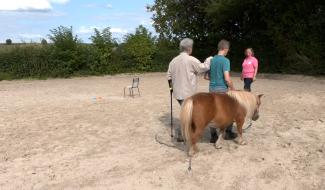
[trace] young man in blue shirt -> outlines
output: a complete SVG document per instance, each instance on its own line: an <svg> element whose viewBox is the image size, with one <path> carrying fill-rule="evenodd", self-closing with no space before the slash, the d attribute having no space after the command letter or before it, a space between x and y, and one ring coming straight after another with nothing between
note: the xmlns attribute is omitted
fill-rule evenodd
<svg viewBox="0 0 325 190"><path fill-rule="evenodd" d="M218 44L218 54L214 56L212 60L211 59L209 77L204 76L210 80L209 87L209 92L222 93L227 93L228 90L234 90L233 82L232 81L230 75L230 63L229 59L225 57L228 53L229 52L230 44L229 42L225 40L221 40ZM236 138L236 134L232 132L232 125L227 128L226 133L226 139L232 139ZM214 144L218 137L217 135L216 128L210 128L211 136L211 138L210 142Z"/></svg>

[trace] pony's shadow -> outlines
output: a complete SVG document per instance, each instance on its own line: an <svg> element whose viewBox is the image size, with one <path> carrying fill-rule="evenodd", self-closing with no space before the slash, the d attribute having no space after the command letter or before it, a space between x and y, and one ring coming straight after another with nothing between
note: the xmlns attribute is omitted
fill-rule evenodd
<svg viewBox="0 0 325 190"><path fill-rule="evenodd" d="M169 113L165 113L165 114L159 117L159 121L164 125L166 131L167 129L169 133L165 133L164 134L164 139L171 139L166 143L164 142L163 144L172 144L172 146L177 148L178 149L183 151L185 148L185 147L184 143L180 142L177 142L176 137L177 139L177 133L179 129L180 131L180 119L177 117L173 117L173 126L174 130L173 131L174 136L172 139L170 135L171 127L171 117ZM200 142L206 143L210 143L210 132L209 127L207 127L202 135L202 137L200 140ZM168 138L167 135L167 134L168 134Z"/></svg>

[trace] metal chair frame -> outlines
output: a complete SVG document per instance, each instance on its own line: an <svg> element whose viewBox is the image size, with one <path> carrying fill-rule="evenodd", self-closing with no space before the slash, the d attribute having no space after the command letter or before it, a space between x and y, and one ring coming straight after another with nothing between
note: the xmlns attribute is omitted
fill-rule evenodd
<svg viewBox="0 0 325 190"><path fill-rule="evenodd" d="M137 89L139 96L141 96L139 88L139 78L137 77L138 78L133 78L133 80L132 85L124 87L124 98L126 94L126 89L129 89L129 96L130 96L134 97L134 93L133 89Z"/></svg>

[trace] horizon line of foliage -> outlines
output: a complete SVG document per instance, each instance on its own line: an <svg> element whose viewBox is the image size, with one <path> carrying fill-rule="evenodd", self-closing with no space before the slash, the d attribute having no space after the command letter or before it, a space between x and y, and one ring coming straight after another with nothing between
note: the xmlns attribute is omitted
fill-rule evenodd
<svg viewBox="0 0 325 190"><path fill-rule="evenodd" d="M286 73L316 75L325 75L325 9L325 1L313 0L306 1L302 0L231 0L208 0L204 1L198 0L155 0L153 5L147 7L153 14L154 27L160 38L176 41L185 37L193 38L196 43L194 51L194 55L201 59L207 56L210 51L216 47L219 39L228 39L231 43L231 50L229 55L232 66L235 70L240 70L245 48L252 47L256 55L260 62L260 68L262 72L275 73Z"/></svg>
<svg viewBox="0 0 325 190"><path fill-rule="evenodd" d="M173 57L179 53L173 43L157 40L144 26L140 25L136 29L135 33L126 34L123 38L123 42L119 43L113 38L109 27L102 30L94 29L94 34L89 38L92 44L84 44L78 36L73 34L73 28L61 26L51 30L48 36L52 43L49 43L43 38L39 44L34 43L14 44L10 39L6 40L6 45L0 45L0 80L5 80L25 78L46 78L63 77L112 74L139 72L147 72L166 71L168 64Z"/></svg>
<svg viewBox="0 0 325 190"><path fill-rule="evenodd" d="M307 1L289 0L285 1L279 0L248 0L244 1L236 0L155 0L153 5L147 7L153 14L153 25L159 36L155 37L144 27L140 25L134 33L125 35L122 42L118 43L113 37L109 27L102 30L94 29L94 33L90 38L92 44L84 44L73 32L72 27L61 26L50 31L49 37L51 44L44 39L40 44L15 44L9 39L5 40L7 45L0 44L0 80L7 79L31 78L66 77L81 75L99 75L132 72L139 72L166 71L172 58L178 54L178 44L181 39L187 37L195 40L193 55L202 61L213 53L220 39L228 39L231 43L231 50L228 56L231 61L232 70L240 71L245 48L252 47L260 63L259 70L266 73L282 73L316 75L325 75L325 41L324 37L325 29L325 1L311 0Z"/></svg>

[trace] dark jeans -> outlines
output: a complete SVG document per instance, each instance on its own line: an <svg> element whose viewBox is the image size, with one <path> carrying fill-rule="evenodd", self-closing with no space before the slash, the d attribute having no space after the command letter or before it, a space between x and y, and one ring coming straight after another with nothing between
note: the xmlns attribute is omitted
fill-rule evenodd
<svg viewBox="0 0 325 190"><path fill-rule="evenodd" d="M216 128L210 127L210 129L211 139L212 139L216 140L218 137ZM233 124L230 124L226 129L226 133L232 133Z"/></svg>
<svg viewBox="0 0 325 190"><path fill-rule="evenodd" d="M251 85L253 82L253 78L244 78L244 90L249 91L250 93L251 89Z"/></svg>

